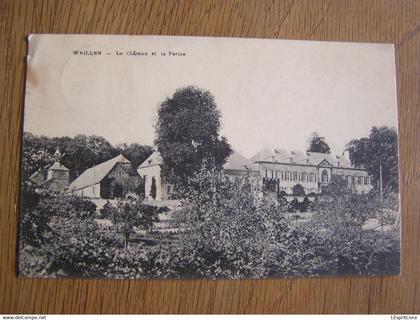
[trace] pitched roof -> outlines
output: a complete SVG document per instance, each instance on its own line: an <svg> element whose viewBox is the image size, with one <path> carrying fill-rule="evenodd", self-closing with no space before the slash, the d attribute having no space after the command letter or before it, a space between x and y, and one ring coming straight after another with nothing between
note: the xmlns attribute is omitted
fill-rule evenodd
<svg viewBox="0 0 420 320"><path fill-rule="evenodd" d="M39 168L39 170L33 173L29 178L31 180L37 176L39 175L43 175L42 176L45 180L45 176L46 174L43 170L42 172Z"/></svg>
<svg viewBox="0 0 420 320"><path fill-rule="evenodd" d="M100 182L114 167L118 163L132 163L121 154L111 159L86 170L69 185L69 190L78 190L90 186L94 185Z"/></svg>
<svg viewBox="0 0 420 320"><path fill-rule="evenodd" d="M52 166L47 169L50 170L56 170L65 171L69 171L69 169L67 168L59 162L57 160Z"/></svg>
<svg viewBox="0 0 420 320"><path fill-rule="evenodd" d="M261 161L265 161L265 160L270 158L273 154L273 150L271 150L268 148L264 148L261 150L256 154L252 157L251 156L250 161L255 162Z"/></svg>
<svg viewBox="0 0 420 320"><path fill-rule="evenodd" d="M251 161L256 162L269 162L290 163L311 165L315 166L320 164L324 159L333 166L335 167L354 168L351 164L349 159L343 155L342 156L323 153L311 152L305 152L293 150L292 151L280 150L276 149L272 150L265 148L259 152L251 158Z"/></svg>
<svg viewBox="0 0 420 320"><path fill-rule="evenodd" d="M152 166L159 165L163 164L163 162L159 152L157 151L155 151L142 163L139 165L138 169Z"/></svg>
<svg viewBox="0 0 420 320"><path fill-rule="evenodd" d="M233 152L227 160L223 168L227 170L258 170L258 166L254 163L243 156L237 152ZM163 162L159 152L156 151L150 155L138 168L139 169L163 164Z"/></svg>
<svg viewBox="0 0 420 320"><path fill-rule="evenodd" d="M256 171L258 170L258 166L256 164L249 160L239 153L234 151L229 157L227 161L223 167L226 170L247 170Z"/></svg>

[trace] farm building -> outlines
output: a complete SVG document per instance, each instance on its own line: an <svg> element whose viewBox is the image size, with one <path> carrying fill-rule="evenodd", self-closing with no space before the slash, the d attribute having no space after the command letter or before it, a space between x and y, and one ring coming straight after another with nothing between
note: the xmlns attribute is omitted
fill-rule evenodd
<svg viewBox="0 0 420 320"><path fill-rule="evenodd" d="M143 178L145 184L144 188L145 192L145 198L148 200L157 200L161 201L166 200L171 200L173 197L173 185L169 183L161 173L161 166L163 163L159 152L154 152L151 156L144 161L137 169L138 174ZM245 179L259 180L259 175L258 166L237 152L234 152L228 159L223 168L223 172L226 178L238 182ZM155 189L155 194L151 193L152 189Z"/></svg>
<svg viewBox="0 0 420 320"><path fill-rule="evenodd" d="M63 191L68 187L69 183L69 169L67 168L58 161L57 161L51 166L45 167L37 171L29 177L30 181L37 185L38 188L44 188L51 191L59 192Z"/></svg>
<svg viewBox="0 0 420 320"><path fill-rule="evenodd" d="M71 183L67 190L72 193L92 198L112 199L117 198L123 198L130 194L138 194L143 182L141 178L137 173L131 162L122 155L118 155L118 156L90 168L85 171Z"/></svg>

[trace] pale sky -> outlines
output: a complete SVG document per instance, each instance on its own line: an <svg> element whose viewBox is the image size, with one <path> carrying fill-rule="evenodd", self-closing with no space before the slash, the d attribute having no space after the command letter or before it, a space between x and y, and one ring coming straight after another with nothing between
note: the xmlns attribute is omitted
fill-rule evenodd
<svg viewBox="0 0 420 320"><path fill-rule="evenodd" d="M325 137L333 152L340 153L348 141L368 135L372 126L397 126L397 117L394 54L393 46L388 44L376 44L220 38L137 36L97 36L33 35L30 40L24 130L49 137L82 134L94 134L103 136L113 144L134 142L152 145L158 105L178 88L193 85L209 90L215 97L218 107L222 114L222 134L226 136L234 149L249 157L265 147L305 151L309 135L314 131ZM74 50L103 51L101 56L73 55ZM160 56L161 51L185 52L186 56ZM148 52L148 56L127 56L129 50ZM116 50L122 51L121 57L115 54Z"/></svg>

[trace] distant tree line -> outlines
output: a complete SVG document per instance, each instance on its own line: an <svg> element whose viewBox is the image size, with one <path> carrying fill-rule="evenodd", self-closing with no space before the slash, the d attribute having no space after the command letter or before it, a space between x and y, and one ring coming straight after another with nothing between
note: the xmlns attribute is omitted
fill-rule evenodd
<svg viewBox="0 0 420 320"><path fill-rule="evenodd" d="M38 170L53 163L56 158L55 152L58 148L62 156L60 162L70 170L70 176L72 180L79 176L82 172L96 164L106 161L116 156L121 153L136 167L154 152L151 146L134 143L130 144L121 144L114 146L102 136L92 135L88 136L80 134L72 138L67 136L50 138L45 136L40 136L25 132L23 135L22 158L22 175L24 180Z"/></svg>

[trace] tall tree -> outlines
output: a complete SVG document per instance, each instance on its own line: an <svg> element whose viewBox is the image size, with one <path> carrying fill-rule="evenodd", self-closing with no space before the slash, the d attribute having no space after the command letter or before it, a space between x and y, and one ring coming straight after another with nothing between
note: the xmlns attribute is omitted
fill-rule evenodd
<svg viewBox="0 0 420 320"><path fill-rule="evenodd" d="M219 132L221 124L220 120L221 116L216 104L214 96L208 91L193 86L177 89L172 98L168 98L159 106L155 143L163 161L163 174L178 187L186 186L188 179L194 176L201 168L212 169L221 169L232 150L226 138L220 136Z"/></svg>
<svg viewBox="0 0 420 320"><path fill-rule="evenodd" d="M383 188L394 191L398 191L398 138L396 128L385 127L372 127L369 137L365 138L351 140L347 145L346 148L349 152L350 159L353 165L366 168L368 172L373 178L374 185L378 187L378 182L380 178L380 167L382 167Z"/></svg>
<svg viewBox="0 0 420 320"><path fill-rule="evenodd" d="M326 153L330 153L330 149L329 145L325 142L325 138L320 136L317 132L313 132L309 138L309 142L308 151L311 152Z"/></svg>
<svg viewBox="0 0 420 320"><path fill-rule="evenodd" d="M132 200L127 201L119 201L115 209L110 211L112 215L111 219L123 234L125 247L127 249L128 247L129 237L131 233L134 229L134 227L142 227L147 230L151 230L154 223L159 221L159 217L158 214L167 211L167 208L161 208L154 206L145 205L138 201Z"/></svg>

